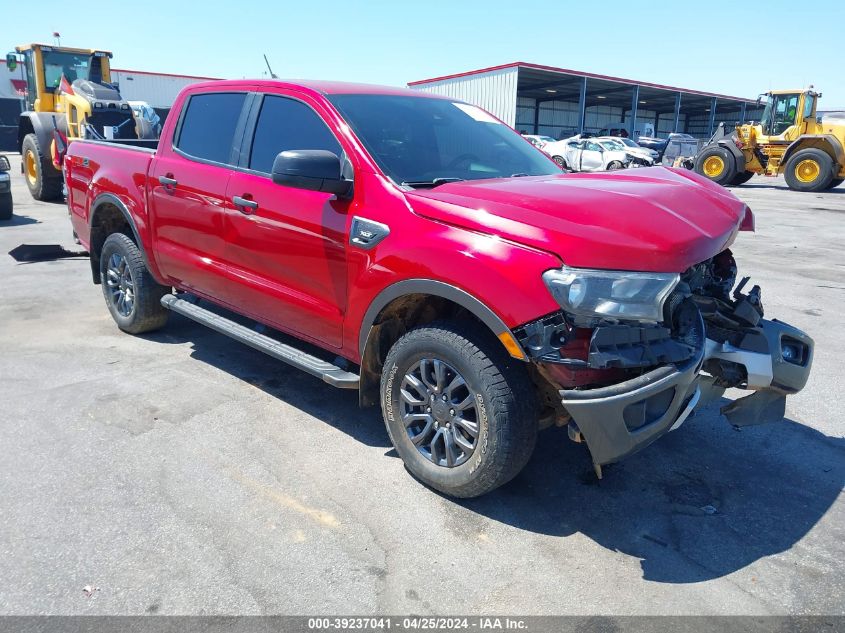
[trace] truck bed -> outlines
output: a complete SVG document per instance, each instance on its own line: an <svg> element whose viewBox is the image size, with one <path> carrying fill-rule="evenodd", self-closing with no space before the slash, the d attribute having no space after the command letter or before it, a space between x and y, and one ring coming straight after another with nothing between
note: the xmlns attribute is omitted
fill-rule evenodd
<svg viewBox="0 0 845 633"><path fill-rule="evenodd" d="M131 209L141 231L146 229L147 208L146 199L148 169L156 152L157 141L103 141L75 140L70 144L64 163L68 206L74 230L83 246L90 249L90 223L88 215L94 201L100 196L109 193L121 192L124 204Z"/></svg>

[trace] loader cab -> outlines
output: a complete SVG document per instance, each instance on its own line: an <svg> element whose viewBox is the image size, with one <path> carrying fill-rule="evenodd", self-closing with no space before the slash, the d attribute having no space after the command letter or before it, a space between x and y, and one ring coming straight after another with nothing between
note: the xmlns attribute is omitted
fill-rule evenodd
<svg viewBox="0 0 845 633"><path fill-rule="evenodd" d="M762 103L765 99L765 107L760 123L763 136L777 137L787 141L794 140L803 134L811 132L810 128L815 124L817 98L822 95L811 90L803 91L780 91L767 93L758 99Z"/></svg>
<svg viewBox="0 0 845 633"><path fill-rule="evenodd" d="M16 48L16 52L23 55L26 73L27 93L26 99L27 109L37 112L57 112L58 101L56 94L63 75L71 85L77 78L98 83L111 83L110 62L111 52L85 49L51 46L40 44L30 44Z"/></svg>

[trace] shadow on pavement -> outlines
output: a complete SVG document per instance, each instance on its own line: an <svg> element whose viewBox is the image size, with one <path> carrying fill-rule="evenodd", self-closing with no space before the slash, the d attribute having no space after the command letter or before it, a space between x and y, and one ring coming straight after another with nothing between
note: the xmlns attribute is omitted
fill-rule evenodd
<svg viewBox="0 0 845 633"><path fill-rule="evenodd" d="M763 183L745 183L745 184L734 186L728 186L727 189L736 189L740 190L745 189L773 189L786 191L790 191L789 187L784 184L777 184L773 183L769 184ZM828 194L845 194L845 186L841 186L817 192L797 192L811 195Z"/></svg>
<svg viewBox="0 0 845 633"><path fill-rule="evenodd" d="M644 579L665 583L695 583L726 576L762 558L789 550L811 530L841 494L845 477L845 439L830 437L792 420L735 431L718 413L718 403L698 413L681 427L622 463L605 467L604 479L596 480L586 447L569 441L565 428L541 432L535 453L525 470L511 483L481 498L458 501L443 497L458 521L472 523L474 514L532 533L563 537L579 532L606 548L640 558ZM319 419L367 445L391 448L378 408L359 410L356 391L336 390L317 379L174 314L167 329L147 337L161 343L193 343L192 357L222 370Z"/></svg>
<svg viewBox="0 0 845 633"><path fill-rule="evenodd" d="M42 223L41 221L36 219L29 216L23 215L13 214L12 218L9 220L0 221L0 228L5 227L18 226L34 224L38 224Z"/></svg>
<svg viewBox="0 0 845 633"><path fill-rule="evenodd" d="M622 463L606 467L603 480L595 479L586 449L568 441L565 430L557 429L543 433L530 464L512 483L485 497L461 503L471 511L530 532L563 537L578 531L606 548L640 558L644 580L669 583L700 582L728 575L759 559L788 550L809 532L838 498L845 481L845 442L791 420L737 431L718 415L718 404L699 412L681 427Z"/></svg>

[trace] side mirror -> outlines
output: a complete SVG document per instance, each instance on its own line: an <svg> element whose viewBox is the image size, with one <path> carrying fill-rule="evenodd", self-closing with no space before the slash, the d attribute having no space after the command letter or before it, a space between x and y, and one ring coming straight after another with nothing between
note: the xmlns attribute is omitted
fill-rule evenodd
<svg viewBox="0 0 845 633"><path fill-rule="evenodd" d="M274 183L291 187L336 194L339 198L347 196L352 190L352 181L344 179L341 172L340 158L332 152L325 150L288 150L278 154L273 163L271 178Z"/></svg>

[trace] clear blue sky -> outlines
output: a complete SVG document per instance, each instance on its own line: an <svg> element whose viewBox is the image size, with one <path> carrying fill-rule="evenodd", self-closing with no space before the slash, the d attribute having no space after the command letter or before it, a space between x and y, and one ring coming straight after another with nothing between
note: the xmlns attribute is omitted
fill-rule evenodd
<svg viewBox="0 0 845 633"><path fill-rule="evenodd" d="M0 18L0 46L10 51L14 45L34 41L51 41L52 31L60 31L63 44L113 50L115 67L231 78L258 77L265 71L262 54L267 53L276 74L282 77L332 79L399 85L415 80L520 60L750 98L768 89L802 87L812 83L824 93L823 105L845 107L845 0L700 2L685 0L673 2L529 0L321 1L244 1L98 2L78 4L40 0L32 4L6 2Z"/></svg>

